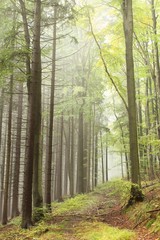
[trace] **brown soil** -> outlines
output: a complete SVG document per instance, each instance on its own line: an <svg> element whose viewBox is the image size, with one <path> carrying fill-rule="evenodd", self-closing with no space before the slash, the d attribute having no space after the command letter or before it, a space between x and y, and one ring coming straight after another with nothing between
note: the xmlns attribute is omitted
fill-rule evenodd
<svg viewBox="0 0 160 240"><path fill-rule="evenodd" d="M130 220L129 219L126 214L122 213L121 209L119 206L115 206L115 208L109 213L104 216L104 220L103 221L110 225L114 227L117 227L121 229L127 229L134 230L137 234L137 240L156 240L160 239L158 235L150 232L149 231L146 227L141 224L136 227L134 223Z"/></svg>

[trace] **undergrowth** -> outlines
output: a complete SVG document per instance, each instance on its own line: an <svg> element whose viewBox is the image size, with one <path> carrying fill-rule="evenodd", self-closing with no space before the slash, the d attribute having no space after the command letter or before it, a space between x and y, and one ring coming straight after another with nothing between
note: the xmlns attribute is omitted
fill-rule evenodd
<svg viewBox="0 0 160 240"><path fill-rule="evenodd" d="M117 179L116 180L110 181L100 185L96 187L93 193L100 194L106 194L108 198L111 196L118 197L120 201L121 205L125 205L127 202L130 196L131 184L132 186L131 182Z"/></svg>
<svg viewBox="0 0 160 240"><path fill-rule="evenodd" d="M91 198L86 194L80 194L73 198L67 199L66 201L62 202L56 202L52 203L52 210L54 215L61 215L69 213L71 214L76 213L76 214L84 210L89 206L92 206L96 201L95 199Z"/></svg>
<svg viewBox="0 0 160 240"><path fill-rule="evenodd" d="M54 239L55 240L68 240L72 239L77 240L129 240L136 239L134 232L127 230L121 230L117 228L111 227L104 223L97 221L94 217L94 213L93 209L99 209L100 204L104 203L105 209L102 208L102 211L107 212L110 207L112 207L112 202L115 201L123 207L128 201L130 195L131 183L126 181L116 180L98 186L94 191L87 194L82 194L78 195L74 198L69 198L63 202L60 203L56 202L52 203L52 213L46 213L43 220L28 230L24 230L20 228L21 218L17 217L10 221L8 225L0 228L0 239L7 240L46 240ZM159 212L156 212L153 217L147 212L160 207L160 188L157 194L157 189L153 191L153 197L147 198L143 203L139 203L132 206L127 210L127 214L131 216L136 225L144 221L144 224L152 231L157 233L160 232L160 219ZM76 220L76 215L80 215L85 215L90 214L91 218L84 218ZM153 189L147 188L145 193L148 194ZM64 216L71 215L68 219Z"/></svg>
<svg viewBox="0 0 160 240"><path fill-rule="evenodd" d="M147 227L150 231L156 233L160 233L160 184L158 183L154 185L146 188L145 187L144 192L146 196L144 200L144 202L136 204L128 209L127 213L131 220L134 221L135 225L136 226L143 225ZM159 209L159 211L155 211L158 209Z"/></svg>
<svg viewBox="0 0 160 240"><path fill-rule="evenodd" d="M99 222L90 223L88 222L82 222L77 228L77 234L76 234L79 238L81 240L132 240L136 238L135 233L131 232L133 231L123 230L119 230L121 229L111 227L103 223ZM83 228L83 233L82 231Z"/></svg>

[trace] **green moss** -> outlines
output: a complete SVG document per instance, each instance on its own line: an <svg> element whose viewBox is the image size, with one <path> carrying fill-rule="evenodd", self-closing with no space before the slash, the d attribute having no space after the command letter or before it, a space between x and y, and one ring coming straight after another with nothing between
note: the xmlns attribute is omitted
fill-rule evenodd
<svg viewBox="0 0 160 240"><path fill-rule="evenodd" d="M86 222L82 222L84 223L80 224L79 229L77 229L77 235L75 236L78 236L80 240L131 240L135 239L135 233L131 232L133 231L125 230L119 230L121 229L111 227L103 223L99 222L90 223Z"/></svg>
<svg viewBox="0 0 160 240"><path fill-rule="evenodd" d="M74 214L72 213L79 214L81 212L82 212L88 208L92 207L93 205L97 203L96 198L92 198L92 197L86 194L80 194L73 198L68 199L64 202L58 203L57 202L52 204L53 214L54 216L59 215L68 214L66 213Z"/></svg>
<svg viewBox="0 0 160 240"><path fill-rule="evenodd" d="M94 193L103 194L107 193L107 196L117 196L119 197L121 201L126 201L126 199L128 199L130 195L131 186L131 182L126 181L117 179L117 180L110 181L100 185L94 190Z"/></svg>

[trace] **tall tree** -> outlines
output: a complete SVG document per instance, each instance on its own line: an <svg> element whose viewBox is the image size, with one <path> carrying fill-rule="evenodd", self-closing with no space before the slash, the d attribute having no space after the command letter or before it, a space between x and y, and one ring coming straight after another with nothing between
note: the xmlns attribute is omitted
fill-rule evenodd
<svg viewBox="0 0 160 240"><path fill-rule="evenodd" d="M49 138L47 147L48 147L47 155L46 159L45 184L45 202L49 211L51 208L51 176L52 170L51 172L52 164L52 155L53 131L53 126L54 108L54 104L55 86L55 82L56 64L56 43L57 25L57 13L58 7L57 2L55 2L54 7L54 13L53 32L53 41L52 60L52 68L51 85L51 89L50 106L49 125L49 129L48 136Z"/></svg>
<svg viewBox="0 0 160 240"><path fill-rule="evenodd" d="M12 122L12 113L13 95L13 73L10 77L10 87L9 92L10 90L10 96L8 116L8 128L7 145L7 151L6 168L4 188L4 192L3 209L2 224L7 224L8 212L8 199L9 189L10 173L11 155L11 140Z"/></svg>
<svg viewBox="0 0 160 240"><path fill-rule="evenodd" d="M37 162L39 161L39 156L34 156L35 150L35 140L37 140L36 143L39 144L37 139L39 139L38 137L40 129L41 111L40 105L41 99L41 60L40 37L40 32L41 10L41 0L35 0L34 2L35 6L34 11L34 19L33 40L33 44L32 63L31 80L30 84L29 111L29 115L28 138L28 147L27 156L25 164L24 181L23 197L22 204L22 228L28 228L32 223L32 194L33 172L33 162L36 167L38 166ZM39 170L34 168L34 172L35 171ZM35 129L37 130L35 133Z"/></svg>
<svg viewBox="0 0 160 240"><path fill-rule="evenodd" d="M129 128L130 149L131 170L131 179L133 183L141 184L140 183L140 173L139 164L138 147L137 126L137 121L136 102L135 85L134 70L133 49L133 19L132 4L132 0L123 0L123 22L125 38L126 54L126 62L127 80L127 84L128 104Z"/></svg>
<svg viewBox="0 0 160 240"><path fill-rule="evenodd" d="M23 83L20 82L19 85L19 89L18 106L17 123L16 143L16 149L14 166L13 181L13 194L12 199L13 197L12 204L12 217L15 217L19 215L18 201L19 195L19 184L20 166L21 148L21 141L22 123L22 115L23 109L22 111L23 105Z"/></svg>

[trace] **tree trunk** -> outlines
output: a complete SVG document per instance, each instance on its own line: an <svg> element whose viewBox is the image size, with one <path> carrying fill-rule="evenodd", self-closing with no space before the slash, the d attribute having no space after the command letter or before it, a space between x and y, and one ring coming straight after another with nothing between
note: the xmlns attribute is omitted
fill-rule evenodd
<svg viewBox="0 0 160 240"><path fill-rule="evenodd" d="M78 146L77 163L77 192L80 193L84 193L83 182L83 156L84 152L83 143L83 111L82 107L79 111L79 121L78 138Z"/></svg>
<svg viewBox="0 0 160 240"><path fill-rule="evenodd" d="M2 151L2 128L3 118L4 102L4 90L3 88L1 92L0 105L0 151L1 155L3 154ZM2 182L3 184L4 172L4 165L3 163L4 159L2 158L3 159L2 164L0 170L0 174L1 178L0 181L1 179L0 186L0 221L2 217L2 203L3 195L2 197L3 193L2 195L3 190L3 186Z"/></svg>
<svg viewBox="0 0 160 240"><path fill-rule="evenodd" d="M57 178L57 199L59 202L63 201L62 194L62 173L63 157L63 113L61 117L60 130L59 128L60 132L60 139L58 151L57 166L57 174L56 172Z"/></svg>
<svg viewBox="0 0 160 240"><path fill-rule="evenodd" d="M68 120L66 123L66 127L64 128L65 138L65 156L64 161L65 159L64 166L64 185L63 183L64 187L64 195L67 195L68 193L68 182L69 176L70 160L70 149L71 149L70 145L71 131L70 126L71 128L70 121L70 116Z"/></svg>
<svg viewBox="0 0 160 240"><path fill-rule="evenodd" d="M95 185L95 177L94 179L95 175L95 105L94 103L93 110L93 116L92 131L92 190L94 189Z"/></svg>
<svg viewBox="0 0 160 240"><path fill-rule="evenodd" d="M1 92L0 103L0 151L1 153L1 149L2 135L2 124L3 116L4 102L4 90L3 88Z"/></svg>
<svg viewBox="0 0 160 240"><path fill-rule="evenodd" d="M136 99L135 92L135 86L134 71L133 50L133 21L132 4L132 0L125 1L125 0L123 2L123 16L124 32L125 36L126 56L126 60L127 80L127 85L128 105L129 125L129 130L130 150L131 170L131 179L133 183L141 184L140 183L140 179L139 160L138 153L137 122Z"/></svg>
<svg viewBox="0 0 160 240"><path fill-rule="evenodd" d="M26 52L26 70L27 82L28 92L30 95L30 83L31 77L30 56L30 37L28 25L26 10L25 3L23 0L19 0L19 1L21 8L21 13L23 21L24 34L25 38L26 50L27 54Z"/></svg>
<svg viewBox="0 0 160 240"><path fill-rule="evenodd" d="M35 0L34 23L33 45L32 64L32 72L30 85L29 108L29 115L28 138L28 145L27 158L25 163L24 178L24 184L22 204L22 228L28 228L31 224L32 226L32 194L33 172L33 161L35 167L35 161L37 161L38 163L39 157L35 160L34 152L35 148L35 129L37 123L39 128L39 121L38 119L38 123L36 122L37 118L37 117L41 118L40 113L40 109L41 108L37 109L37 105L41 106L40 105L41 79L41 65L40 36L40 29L41 9L41 0Z"/></svg>
<svg viewBox="0 0 160 240"><path fill-rule="evenodd" d="M17 124L16 141L16 148L15 159L13 177L13 190L12 213L12 218L18 216L19 214L18 204L19 194L19 181L20 165L21 147L21 139L22 121L22 115L23 109L22 111L23 101L23 83L20 82L19 85L19 89L18 106Z"/></svg>
<svg viewBox="0 0 160 240"><path fill-rule="evenodd" d="M70 159L69 175L70 183L70 194L72 198L74 195L74 171L75 167L74 158L75 157L74 150L75 143L74 142L74 124L73 109L72 112L72 116L70 122L71 120L71 148L70 152L71 150L70 156L71 154Z"/></svg>
<svg viewBox="0 0 160 240"><path fill-rule="evenodd" d="M95 175L94 176L95 186L97 186L98 182L98 133L96 133L95 140Z"/></svg>
<svg viewBox="0 0 160 240"><path fill-rule="evenodd" d="M84 186L83 188L84 192L87 192L87 177L88 163L87 165L88 161L88 124L89 123L85 122L84 127L84 145L83 160L83 186Z"/></svg>
<svg viewBox="0 0 160 240"><path fill-rule="evenodd" d="M54 13L53 32L53 41L52 60L52 68L51 87L51 91L50 108L49 127L49 131L48 135L49 137L48 146L48 150L46 160L46 167L45 184L45 203L49 211L50 209L51 211L51 179L52 155L52 151L53 133L53 127L54 109L54 100L55 88L55 84L56 58L56 41L57 15L57 5L54 5Z"/></svg>
<svg viewBox="0 0 160 240"><path fill-rule="evenodd" d="M7 147L7 151L6 168L5 179L4 188L4 192L3 209L2 224L7 224L8 212L8 192L9 188L10 172L11 153L11 139L12 121L12 113L13 95L13 75L11 75L10 80L10 97L9 106L8 127L8 132Z"/></svg>
<svg viewBox="0 0 160 240"><path fill-rule="evenodd" d="M100 131L100 135L101 149L101 157L102 165L101 163L102 173L102 183L106 182L105 181L104 174L105 176L105 172L104 169L105 171L104 166L104 159L103 154L104 156L103 149L103 141L102 134L102 130Z"/></svg>

